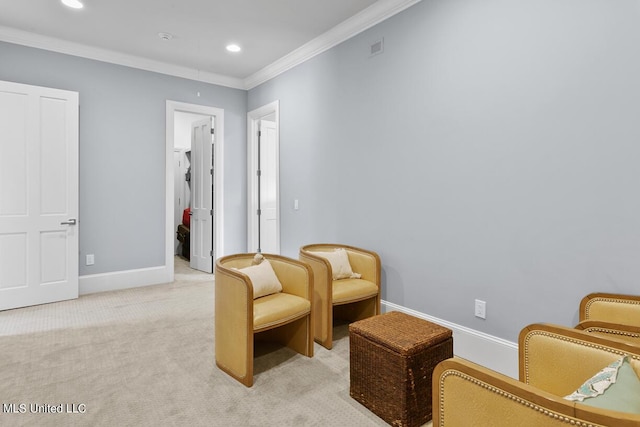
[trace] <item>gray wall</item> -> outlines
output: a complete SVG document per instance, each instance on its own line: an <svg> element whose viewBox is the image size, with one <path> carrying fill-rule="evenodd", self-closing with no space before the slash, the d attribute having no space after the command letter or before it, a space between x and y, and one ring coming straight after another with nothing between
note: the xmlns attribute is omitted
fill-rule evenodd
<svg viewBox="0 0 640 427"><path fill-rule="evenodd" d="M250 110L279 98L281 111L281 153L282 253L295 257L301 244L333 240L377 250L383 261L383 299L514 342L521 327L537 321L574 325L581 296L594 291L638 293L640 277L640 102L640 24L640 8L635 0L426 0L249 92L248 105ZM487 320L473 317L474 298L487 301ZM369 44L384 36L384 54L369 58ZM291 209L295 198L300 199L300 211Z"/></svg>
<svg viewBox="0 0 640 427"><path fill-rule="evenodd" d="M232 89L72 56L0 42L0 80L77 91L80 95L80 210L79 221L80 249L80 275L112 272L165 265L165 122L166 100L170 100L223 108L225 116L225 250L230 253L244 251L246 247L246 111L247 93L243 90ZM95 266L85 266L83 260L88 253L95 254Z"/></svg>

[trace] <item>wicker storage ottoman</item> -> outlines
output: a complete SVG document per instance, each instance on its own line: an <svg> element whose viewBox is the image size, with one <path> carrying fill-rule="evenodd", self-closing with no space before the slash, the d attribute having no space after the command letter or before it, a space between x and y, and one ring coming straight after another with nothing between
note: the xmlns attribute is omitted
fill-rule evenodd
<svg viewBox="0 0 640 427"><path fill-rule="evenodd" d="M453 339L451 330L421 319L399 312L391 312L352 323L349 327L350 343L350 396L359 402L388 423L395 426L420 426L432 419L432 375L434 367L441 361L453 356Z"/></svg>

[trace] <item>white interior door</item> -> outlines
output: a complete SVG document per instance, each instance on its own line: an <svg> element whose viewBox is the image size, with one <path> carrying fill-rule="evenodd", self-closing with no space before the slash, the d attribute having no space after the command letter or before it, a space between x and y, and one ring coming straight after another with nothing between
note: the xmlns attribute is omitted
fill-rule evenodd
<svg viewBox="0 0 640 427"><path fill-rule="evenodd" d="M249 252L257 251L280 254L280 221L279 174L279 101L275 101L247 113L247 184L247 247Z"/></svg>
<svg viewBox="0 0 640 427"><path fill-rule="evenodd" d="M0 81L0 310L78 298L78 174L79 106L78 93Z"/></svg>
<svg viewBox="0 0 640 427"><path fill-rule="evenodd" d="M192 194L190 238L191 251L190 258L190 266L195 269L210 273L213 272L213 163L213 145L214 137L212 133L212 123L210 118L192 123L192 135L191 174Z"/></svg>
<svg viewBox="0 0 640 427"><path fill-rule="evenodd" d="M276 122L261 119L260 124L259 151L260 155L259 168L261 172L259 177L260 181L260 200L259 198L260 212L259 218L260 224L260 248L263 253L279 253L278 236L277 171L278 152L276 142Z"/></svg>

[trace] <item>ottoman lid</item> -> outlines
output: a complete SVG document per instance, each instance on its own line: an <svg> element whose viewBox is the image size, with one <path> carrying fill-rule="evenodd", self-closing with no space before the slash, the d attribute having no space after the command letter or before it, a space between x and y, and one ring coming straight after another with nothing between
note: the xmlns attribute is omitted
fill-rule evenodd
<svg viewBox="0 0 640 427"><path fill-rule="evenodd" d="M404 355L412 355L452 337L452 330L425 320L399 312L393 311L381 315L375 316L352 323L349 327L350 333L356 333L397 352Z"/></svg>

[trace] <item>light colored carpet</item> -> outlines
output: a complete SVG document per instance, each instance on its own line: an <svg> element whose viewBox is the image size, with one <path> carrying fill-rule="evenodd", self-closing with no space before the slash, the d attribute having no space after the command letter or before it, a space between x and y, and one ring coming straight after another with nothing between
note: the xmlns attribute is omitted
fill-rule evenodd
<svg viewBox="0 0 640 427"><path fill-rule="evenodd" d="M349 396L349 347L347 325L336 327L337 339L331 352L316 344L314 358L307 358L279 346L260 347L254 363L255 379L253 388L246 388L216 368L214 359L213 324L213 276L191 271L184 261L177 261L176 281L170 284L83 296L76 300L0 312L0 426L329 426L383 426L387 424ZM32 405L56 407L62 403L64 413L31 413ZM9 404L24 405L25 413L9 413ZM65 413L75 409L78 413Z"/></svg>

